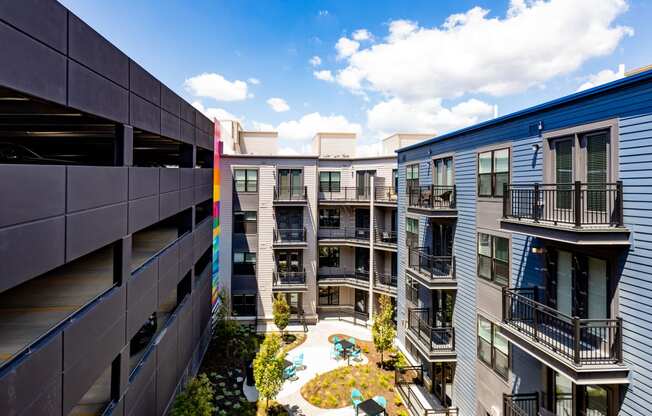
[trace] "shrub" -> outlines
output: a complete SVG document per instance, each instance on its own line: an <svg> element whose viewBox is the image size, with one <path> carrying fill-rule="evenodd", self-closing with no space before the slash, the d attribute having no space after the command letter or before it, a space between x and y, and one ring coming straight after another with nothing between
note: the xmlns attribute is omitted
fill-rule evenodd
<svg viewBox="0 0 652 416"><path fill-rule="evenodd" d="M173 416L211 416L214 410L212 401L214 392L211 384L206 374L202 374L192 379L188 384L183 392L178 395L174 402L171 414Z"/></svg>

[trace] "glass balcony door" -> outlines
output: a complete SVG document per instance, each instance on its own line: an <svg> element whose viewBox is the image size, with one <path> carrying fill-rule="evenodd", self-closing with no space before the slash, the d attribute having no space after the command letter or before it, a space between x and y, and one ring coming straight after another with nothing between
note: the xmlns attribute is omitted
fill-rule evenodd
<svg viewBox="0 0 652 416"><path fill-rule="evenodd" d="M452 393L455 365L454 363L442 362L433 363L433 392L442 405L447 407L452 405Z"/></svg>
<svg viewBox="0 0 652 416"><path fill-rule="evenodd" d="M278 185L279 189L278 192L280 199L298 199L303 193L302 169L278 169Z"/></svg>
<svg viewBox="0 0 652 416"><path fill-rule="evenodd" d="M302 251L298 250L292 250L290 251L282 251L278 252L277 257L277 269L280 274L293 273L302 272Z"/></svg>
<svg viewBox="0 0 652 416"><path fill-rule="evenodd" d="M453 235L454 229L452 223L435 223L431 225L432 233L432 256L452 256L453 248Z"/></svg>
<svg viewBox="0 0 652 416"><path fill-rule="evenodd" d="M356 182L357 194L358 198L364 199L369 198L370 193L371 179L372 176L375 176L375 170L367 170L363 171L356 171Z"/></svg>

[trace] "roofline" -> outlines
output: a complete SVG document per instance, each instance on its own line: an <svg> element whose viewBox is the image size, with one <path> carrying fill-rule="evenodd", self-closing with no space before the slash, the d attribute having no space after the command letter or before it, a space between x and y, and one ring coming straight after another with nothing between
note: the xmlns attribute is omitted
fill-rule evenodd
<svg viewBox="0 0 652 416"><path fill-rule="evenodd" d="M396 155L373 156L350 158L337 158L321 157L317 155L274 155L240 154L222 154L221 158L257 158L280 159L316 159L326 161L349 161L347 162L387 159L397 159Z"/></svg>
<svg viewBox="0 0 652 416"><path fill-rule="evenodd" d="M445 140L451 139L457 136L471 132L494 126L525 116L533 114L575 101L613 90L645 80L652 79L652 69L643 72L604 84L595 87L587 90L575 93L521 110L464 128L427 140L421 142L397 149L395 153L400 153L426 145Z"/></svg>

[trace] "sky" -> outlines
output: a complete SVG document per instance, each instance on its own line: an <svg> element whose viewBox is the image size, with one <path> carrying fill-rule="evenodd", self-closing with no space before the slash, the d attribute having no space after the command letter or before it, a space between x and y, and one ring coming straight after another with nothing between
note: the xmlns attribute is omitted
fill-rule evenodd
<svg viewBox="0 0 652 416"><path fill-rule="evenodd" d="M183 1L161 0L64 0L60 1L174 91L212 119L238 119L247 130L278 130L280 154L310 153L310 141L317 131L346 131L358 133L358 156L377 154L381 139L395 132L420 132L438 135L623 77L623 72L652 63L648 52L652 36L652 2L648 0L451 0L398 2L394 1L219 0Z"/></svg>

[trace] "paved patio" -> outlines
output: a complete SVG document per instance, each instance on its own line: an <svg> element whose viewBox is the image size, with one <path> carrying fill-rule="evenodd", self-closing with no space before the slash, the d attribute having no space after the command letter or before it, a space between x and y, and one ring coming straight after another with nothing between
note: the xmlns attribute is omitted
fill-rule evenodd
<svg viewBox="0 0 652 416"><path fill-rule="evenodd" d="M337 409L324 409L313 406L302 397L300 391L301 387L318 374L322 374L347 364L347 360L336 360L330 357L331 344L328 340L329 336L335 334L345 334L366 341L371 341L371 333L369 329L344 322L332 320L319 321L316 326L310 326L305 342L289 353L288 357L293 357L303 352L305 369L296 372L298 379L293 381L286 380L276 400L281 404L289 406L291 410L291 415L320 416L350 416L356 414L351 406ZM363 363L367 363L367 358L363 356L363 362L357 363L351 361L351 365ZM251 399L251 391L246 396Z"/></svg>

